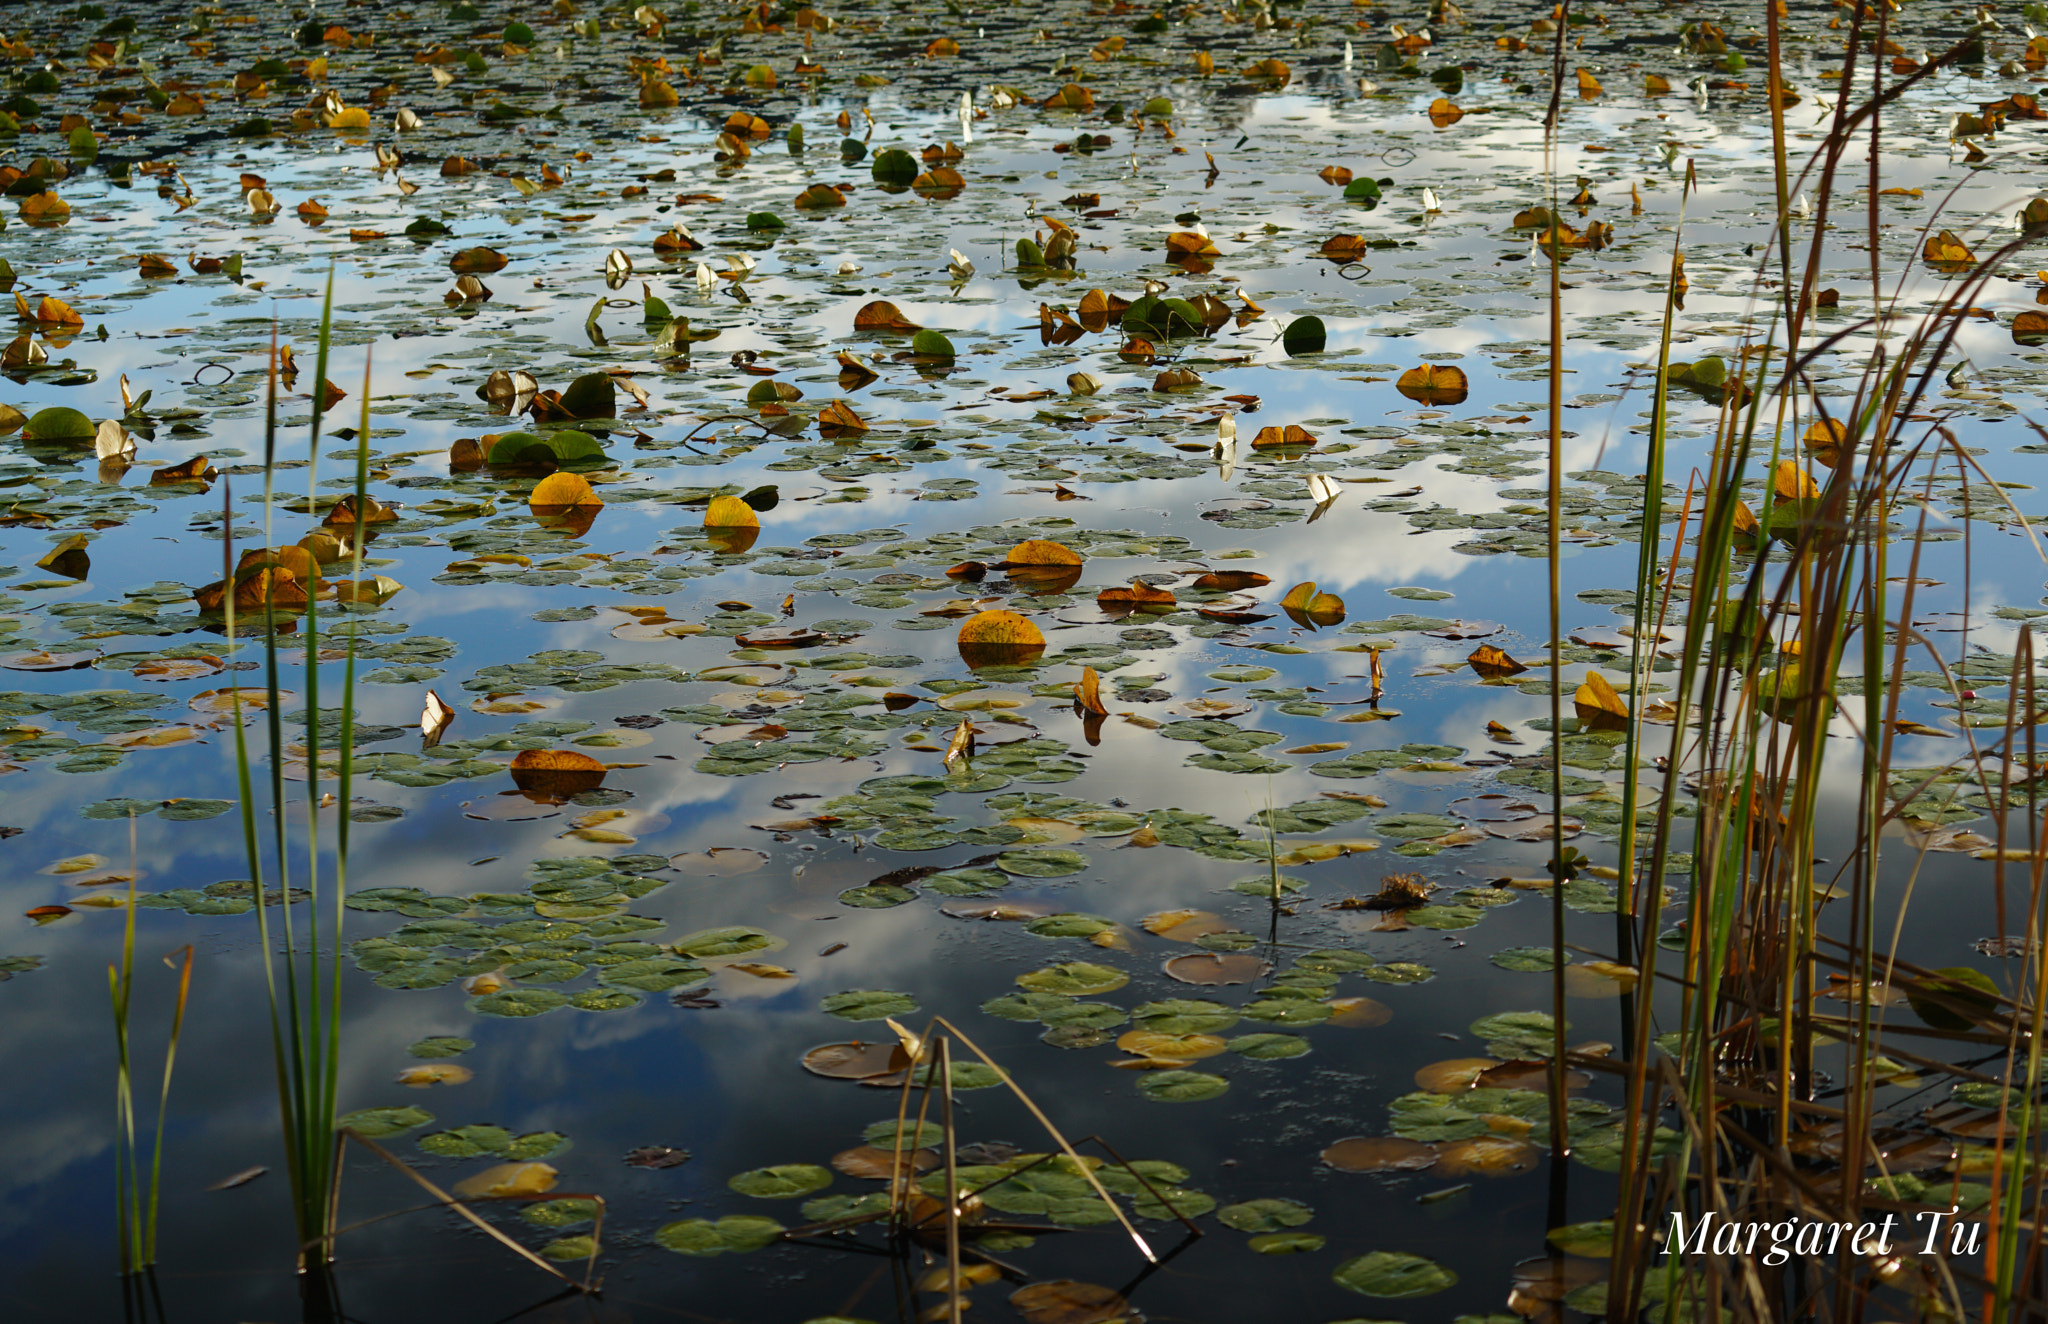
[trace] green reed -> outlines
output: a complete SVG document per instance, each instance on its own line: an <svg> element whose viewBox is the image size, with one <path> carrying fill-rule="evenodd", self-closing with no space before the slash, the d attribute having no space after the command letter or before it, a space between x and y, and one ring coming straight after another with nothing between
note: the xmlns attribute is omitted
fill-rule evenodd
<svg viewBox="0 0 2048 1324"><path fill-rule="evenodd" d="M246 730L239 686L233 692L236 762L245 852L252 877L268 998L274 1064L301 1269L314 1269L330 1260L338 1197L339 1151L335 1122L340 1051L342 979L341 947L349 855L356 651L354 635L348 635L335 756L338 806L335 842L323 876L319 815L322 782L319 603L316 583L305 585L304 744L295 748L285 737L278 633L289 617L277 598L279 564L274 549L244 568L235 566L230 535L227 557L226 627L231 644L236 634L237 590L260 573L267 774L271 823L267 850L258 827L255 762ZM331 273L322 310L311 396L308 499L317 504L317 464L333 326L333 280ZM367 505L370 365L366 361L355 469L354 508L347 559L355 578L362 576ZM280 359L273 345L264 436L264 543L273 549ZM302 759L306 774L304 839L293 842L286 769ZM294 895L295 856L304 877L303 897ZM302 898L306 906L303 936L293 908Z"/></svg>
<svg viewBox="0 0 2048 1324"><path fill-rule="evenodd" d="M1965 1294L1982 1293L1978 1317L2004 1320L2033 1309L2024 1280L2041 1252L2034 1229L2045 1167L2031 1103L2043 1080L2039 1034L2048 985L2043 949L2048 841L2028 800L2026 961L2016 989L1974 1032L1945 1036L2005 1045L2004 1078L2025 1080L2020 1106L2001 1128L1991 1177L1993 1237L1980 1273L1958 1260L1924 1282L1846 1254L1808 1257L1776 1272L1748 1261L1661 1259L1657 1242L1673 1209L1739 1219L1863 1217L1868 1168L1884 1173L1883 1110L1885 1007L1870 994L1850 995L1851 1011L1818 1026L1813 1003L1825 970L1845 972L1852 989L1929 987L1896 953L1912 888L1883 916L1877 884L1882 838L1924 789L1895 793L1893 753L1907 658L1922 649L1946 669L1933 645L1910 628L1921 567L1917 541L1904 576L1894 577L1889 520L1943 454L1974 469L1952 434L1909 435L1968 310L2015 244L1957 275L1931 312L1877 340L1847 401L1823 403L1806 374L1825 355L1838 362L1847 336L1898 323L1905 272L1886 294L1877 208L1881 114L1909 87L1957 60L1965 45L1888 84L1867 55L1887 32L1884 8L1851 12L1831 132L1795 178L1787 155L1778 15L1772 8L1766 31L1776 214L1757 272L1756 299L1773 304L1768 329L1735 356L1706 468L1688 484L1685 514L1662 563L1664 435L1681 241L1675 238L1653 407L1630 658L1618 945L1638 961L1638 991L1622 1003L1628 1107L1606 1318L1616 1324L1639 1316L1650 1276L1661 1276L1671 1318L1865 1318L1873 1291L1909 1291L1922 1311L1960 1318ZM1870 159L1862 234L1871 255L1872 309L1843 329L1808 330L1829 221L1852 143ZM1848 859L1826 878L1816 872L1823 777L1830 760L1854 759L1860 785ZM1639 788L1649 682L1672 596L1684 598L1674 642L1669 759ZM2025 716L2005 724L2005 771L1992 789L1971 731L1968 765L1998 808L2001 861L2015 748L2024 727L2029 790L2033 779L2033 647L2022 638L2011 689L2026 694ZM1666 864L1686 844L1694 855L1681 932L1659 934ZM1677 1003L1677 1053L1660 1061L1652 1043L1659 1012ZM1822 1172L1794 1146L1818 1133L1832 1137L1836 1167ZM1803 249L1795 241L1793 199L1810 187L1817 201ZM1814 1060L1835 1042L1844 1057L1825 1093ZM1861 703L1842 704L1833 678L1860 669ZM1678 840L1680 797L1698 792L1689 843ZM1807 449L1823 464L1812 489L1796 483ZM1660 940L1673 943L1676 972L1659 974ZM1847 912L1837 934L1822 930L1831 901ZM1654 804L1645 842L1635 820L1645 794ZM1748 510L1744 485L1762 476L1758 510ZM1688 532L1693 537L1690 581L1680 578ZM1675 998L1656 998L1659 978L1677 982ZM1676 1140L1654 1124L1671 1108Z"/></svg>
<svg viewBox="0 0 2048 1324"><path fill-rule="evenodd" d="M160 1076L156 1117L146 1180L137 1141L137 1118L131 1021L135 973L136 906L138 873L134 815L129 813L130 863L122 945L118 962L109 964L108 977L117 1050L116 1089L116 1216L122 1273L131 1276L153 1267L157 1258L157 1231L168 1098L189 997L194 954L191 944L166 959L164 963L180 973Z"/></svg>

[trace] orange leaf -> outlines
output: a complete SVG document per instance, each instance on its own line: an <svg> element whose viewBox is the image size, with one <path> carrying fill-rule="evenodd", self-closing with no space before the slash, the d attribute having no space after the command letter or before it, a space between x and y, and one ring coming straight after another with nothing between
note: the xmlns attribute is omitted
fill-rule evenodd
<svg viewBox="0 0 2048 1324"><path fill-rule="evenodd" d="M1338 166L1328 166L1319 172L1319 177L1329 184L1340 187L1348 184L1352 181L1353 173L1350 169Z"/></svg>
<svg viewBox="0 0 2048 1324"><path fill-rule="evenodd" d="M892 302L877 300L865 305L856 312L854 323L855 330L862 331L914 332L922 328L918 324L910 320Z"/></svg>
<svg viewBox="0 0 2048 1324"><path fill-rule="evenodd" d="M913 189L922 193L955 193L964 188L966 181L960 173L949 167L941 165L918 175L912 182Z"/></svg>
<svg viewBox="0 0 2048 1324"><path fill-rule="evenodd" d="M1468 396L1468 382L1465 372L1454 366L1424 364L1403 373L1395 384L1399 393L1408 398L1428 405L1455 405L1463 402Z"/></svg>
<svg viewBox="0 0 2048 1324"><path fill-rule="evenodd" d="M589 756L575 751L553 750L523 750L515 756L510 769L514 783L521 791L559 801L597 788L602 782L607 770L604 764Z"/></svg>
<svg viewBox="0 0 2048 1324"><path fill-rule="evenodd" d="M827 436L835 436L847 433L863 433L869 430L869 425L857 415L848 403L843 400L835 400L820 412L818 422L821 434Z"/></svg>
<svg viewBox="0 0 2048 1324"><path fill-rule="evenodd" d="M1097 597L1098 606L1106 610L1125 611L1154 607L1173 607L1177 600L1172 592L1149 585L1134 579L1129 588L1110 588L1102 590Z"/></svg>
<svg viewBox="0 0 2048 1324"><path fill-rule="evenodd" d="M557 472L540 481L529 495L529 507L536 511L552 510L557 512L578 506L599 506L603 503L586 480L579 475L568 472Z"/></svg>
<svg viewBox="0 0 2048 1324"><path fill-rule="evenodd" d="M35 321L45 326L58 326L79 327L83 325L82 317L63 301L52 296L45 296L36 308Z"/></svg>
<svg viewBox="0 0 2048 1324"><path fill-rule="evenodd" d="M1291 69L1285 62L1269 58L1249 66L1241 71L1243 76L1254 78L1269 79L1284 87L1291 80Z"/></svg>
<svg viewBox="0 0 2048 1324"><path fill-rule="evenodd" d="M1318 585L1312 581L1294 585L1282 599L1279 606L1299 624L1330 625L1341 621L1345 614L1344 604L1337 595L1318 592Z"/></svg>
<svg viewBox="0 0 2048 1324"><path fill-rule="evenodd" d="M996 568L1003 569L1018 566L1079 566L1083 564L1083 556L1060 544L1048 540L1034 539L1018 543L1010 549L1005 558Z"/></svg>
<svg viewBox="0 0 2048 1324"><path fill-rule="evenodd" d="M1086 88L1076 83L1069 83L1064 85L1042 103L1041 108L1048 109L1061 109L1084 110L1094 108L1095 102L1092 93Z"/></svg>
<svg viewBox="0 0 2048 1324"><path fill-rule="evenodd" d="M705 511L704 524L706 528L730 528L759 527L758 513L738 496L724 495L715 498L709 503Z"/></svg>
<svg viewBox="0 0 2048 1324"><path fill-rule="evenodd" d="M54 224L68 217L71 209L54 191L46 190L22 200L19 211L24 221L33 224Z"/></svg>
<svg viewBox="0 0 2048 1324"><path fill-rule="evenodd" d="M963 659L971 667L1024 664L1035 659L1045 649L1045 637L1032 622L1015 613L1003 610L981 611L964 621L957 636L957 645Z"/></svg>
<svg viewBox="0 0 2048 1324"><path fill-rule="evenodd" d="M459 274L484 273L495 272L504 268L509 262L509 258L501 252L487 247L479 246L457 252L449 261L450 270Z"/></svg>
<svg viewBox="0 0 2048 1324"><path fill-rule="evenodd" d="M1104 330L1111 319L1118 318L1130 306L1128 301L1099 289L1094 289L1085 294L1076 306L1075 316L1088 330L1098 332Z"/></svg>
<svg viewBox="0 0 2048 1324"><path fill-rule="evenodd" d="M1318 439L1299 425L1290 424L1285 426L1275 425L1262 428L1252 440L1252 446L1256 449L1290 446L1315 446Z"/></svg>
<svg viewBox="0 0 2048 1324"><path fill-rule="evenodd" d="M839 189L828 184L818 183L810 186L797 196L793 204L797 209L828 209L846 206L847 200L845 196Z"/></svg>
<svg viewBox="0 0 2048 1324"><path fill-rule="evenodd" d="M1814 479L1794 461L1786 460L1779 464L1774 474L1773 486L1776 496L1782 500L1795 500L1818 497L1821 491Z"/></svg>
<svg viewBox="0 0 2048 1324"><path fill-rule="evenodd" d="M1583 726L1596 730L1625 730L1629 713L1628 707L1611 685L1599 672L1589 670L1584 681L1574 693L1574 708Z"/></svg>
<svg viewBox="0 0 2048 1324"><path fill-rule="evenodd" d="M1082 680L1075 685L1076 700L1086 711L1105 716L1107 711L1100 697L1100 677L1093 668L1084 666Z"/></svg>
<svg viewBox="0 0 2048 1324"><path fill-rule="evenodd" d="M1221 255L1207 236L1191 231L1175 231L1168 236L1165 247L1170 257L1208 257Z"/></svg>
<svg viewBox="0 0 2048 1324"><path fill-rule="evenodd" d="M1366 236L1354 234L1340 234L1324 242L1319 251L1319 256L1342 263L1356 262L1362 258L1368 247Z"/></svg>
<svg viewBox="0 0 2048 1324"><path fill-rule="evenodd" d="M1467 657L1467 662L1478 675L1487 678L1506 677L1525 672L1528 668L1494 645L1482 645Z"/></svg>
<svg viewBox="0 0 2048 1324"><path fill-rule="evenodd" d="M1250 588L1264 586L1271 582L1269 577L1256 572L1242 571L1223 571L1205 574L1194 581L1193 587L1206 590L1239 591Z"/></svg>
<svg viewBox="0 0 2048 1324"><path fill-rule="evenodd" d="M947 37L940 37L929 43L924 52L927 57L938 58L957 56L960 52L960 47L957 41Z"/></svg>
<svg viewBox="0 0 2048 1324"><path fill-rule="evenodd" d="M1927 240L1922 254L1929 263L1939 266L1966 266L1974 264L1977 260L1974 254L1952 231L1944 230Z"/></svg>
<svg viewBox="0 0 2048 1324"><path fill-rule="evenodd" d="M1428 108L1428 117L1437 128L1449 127L1463 118L1466 112L1446 98L1441 97L1434 100Z"/></svg>
<svg viewBox="0 0 2048 1324"><path fill-rule="evenodd" d="M1595 77L1588 71L1582 69L1577 72L1577 83L1580 97L1589 100L1595 99L1602 95L1603 90L1601 85Z"/></svg>

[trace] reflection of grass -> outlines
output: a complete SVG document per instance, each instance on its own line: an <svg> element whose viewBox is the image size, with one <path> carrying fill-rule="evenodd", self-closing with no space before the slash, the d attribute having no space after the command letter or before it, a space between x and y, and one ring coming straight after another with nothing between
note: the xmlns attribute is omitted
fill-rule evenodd
<svg viewBox="0 0 2048 1324"><path fill-rule="evenodd" d="M335 1127L340 1021L342 918L349 852L355 641L348 640L337 740L337 825L330 886L323 895L320 853L320 647L317 585L306 585L303 766L306 770L304 859L307 932L297 933L291 901L294 848L287 829L286 763L300 757L284 734L277 633L291 624L270 599L277 578L267 575L262 616L271 838L267 852L259 837L251 756L238 689L234 692L235 748L245 850L252 879L269 1001L272 1044L301 1267L324 1265L331 1257L339 1157ZM311 389L308 493L316 508L318 446L331 340L333 284L330 275ZM265 429L264 534L266 547L275 547L272 523L277 434L278 360L273 354ZM366 510L370 378L366 359L355 473L355 509ZM269 556L238 571L229 537L224 553L228 581L226 630L231 644L236 631L235 602L237 582L276 564ZM366 522L358 518L350 531L349 558L353 577L361 578ZM279 922L271 922L272 887L266 880L266 862L274 873ZM332 929L321 934L322 901L331 901ZM232 535L232 505L226 525Z"/></svg>

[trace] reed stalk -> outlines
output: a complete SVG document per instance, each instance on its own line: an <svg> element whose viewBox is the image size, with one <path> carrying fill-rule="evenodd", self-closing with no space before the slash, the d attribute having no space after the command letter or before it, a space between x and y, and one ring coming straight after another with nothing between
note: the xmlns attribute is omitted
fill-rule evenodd
<svg viewBox="0 0 2048 1324"><path fill-rule="evenodd" d="M2036 822L2034 643L2024 633L2015 654L2005 734L1988 749L1967 729L1966 767L1997 815L1997 930L2004 935L2008 811L2024 807L2030 888L2021 972L1994 1011L1965 1006L1978 1027L1965 1034L1915 1028L1914 1034L1997 1045L2015 1108L1996 1127L1984 1271L1946 1259L1916 1282L1851 1254L1801 1257L1781 1270L1716 1257L1656 1259L1669 1210L1755 1220L1789 1216L1844 1221L1865 1217L1867 1169L1885 1172L1879 1087L1896 1072L1886 1054L1958 1080L1988 1077L1892 1047L1879 990L1899 985L1939 999L1940 987L1897 957L1920 860L1896 903L1878 889L1882 841L1930 787L1896 785L1893 756L1908 656L1925 649L1959 692L1967 682L1912 625L1922 563L1917 539L1900 589L1893 574L1892 514L1953 455L1967 500L1978 468L1944 427L1908 434L1953 350L1959 322L2015 244L1951 279L1931 312L1896 330L1908 271L1887 292L1877 258L1880 118L1904 91L1960 58L1964 45L1891 82L1873 64L1868 98L1854 101L1859 56L1886 39L1885 7L1852 9L1831 133L1796 175L1787 148L1779 14L1769 6L1765 29L1775 213L1756 279L1769 327L1738 349L1705 469L1689 486L1664 590L1686 596L1676 653L1671 754L1656 782L1646 851L1636 829L1643 701L1664 612L1655 610L1674 284L1667 288L1636 581L1622 836L1620 950L1638 954L1641 1004L1623 1003L1628 1111L1607 1315L1612 1324L1638 1318L1652 1272L1663 1274L1668 1318L1859 1320L1870 1316L1872 1295L1905 1282L1923 1312L2001 1320L2041 1317L2039 1215L2044 1162L2034 1100L2044 1082L2040 1042L2048 990L2047 834ZM1825 258L1827 218L1849 150L1859 143L1870 159L1866 224L1873 290L1871 314L1812 337L1806 328ZM1689 844L1694 858L1679 955L1676 1054L1654 1059L1662 881L1670 857ZM1847 859L1822 877L1817 860L1829 757L1852 761L1859 784ZM1848 399L1822 401L1811 374L1858 333L1876 336ZM1814 1013L1820 969L1846 972L1852 1009L1838 1018ZM1812 233L1795 234L1793 202L1813 189ZM1668 1106L1683 1123L1675 1144L1660 1143L1655 1121ZM1841 1043L1825 1103L1816 1059ZM1688 788L1699 796L1688 842L1677 811ZM1860 672L1860 703L1843 703L1836 678ZM1822 463L1817 487L1803 486L1803 449ZM1687 532L1694 536L1691 581L1678 579ZM1762 477L1758 509L1749 511L1744 485ZM1815 1136L1832 1145L1828 1163L1813 1161ZM2015 769L2025 775L2025 806L2015 800ZM1822 924L1839 898L1845 925ZM1888 948L1878 921L1894 905Z"/></svg>
<svg viewBox="0 0 2048 1324"><path fill-rule="evenodd" d="M195 948L189 944L164 960L179 976L158 1088L158 1102L146 1180L137 1141L137 1115L131 1023L134 991L138 860L135 815L129 812L130 862L122 944L118 961L109 965L109 988L117 1051L116 1080L116 1214L121 1270L125 1277L145 1272L157 1263L157 1233L169 1092L189 997Z"/></svg>
<svg viewBox="0 0 2048 1324"><path fill-rule="evenodd" d="M235 753L245 852L257 903L275 1070L300 1270L317 1271L331 1260L338 1199L339 1150L335 1125L341 1031L342 935L350 842L348 808L352 791L351 755L356 674L356 638L347 639L336 750L338 823L330 860L324 868L319 820L322 778L320 669L321 645L317 585L306 586L304 687L305 834L296 844L288 827L292 804L286 790L286 767L301 754L285 738L277 635L287 619L274 597L275 576L267 578L260 622L264 652L265 719L271 828L267 850L257 824L255 754L249 745L239 687L234 692ZM322 310L311 397L308 496L317 503L319 444L333 328L333 279L331 273ZM359 580L364 557L370 378L366 359L354 484L356 519L349 528L348 565ZM274 333L265 424L263 518L265 547L273 547L280 365ZM229 537L227 560L226 628L231 645L238 629L234 588L241 579L277 565L270 556L238 571ZM306 919L303 941L294 914L294 874L303 875Z"/></svg>

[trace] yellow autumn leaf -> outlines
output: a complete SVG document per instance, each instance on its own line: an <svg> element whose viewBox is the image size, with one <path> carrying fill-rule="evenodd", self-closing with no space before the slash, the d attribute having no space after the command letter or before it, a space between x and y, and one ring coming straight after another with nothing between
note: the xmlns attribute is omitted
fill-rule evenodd
<svg viewBox="0 0 2048 1324"><path fill-rule="evenodd" d="M1600 672L1588 670L1584 681L1574 693L1574 709L1583 726L1595 730L1622 730L1626 728L1629 711L1626 704Z"/></svg>

